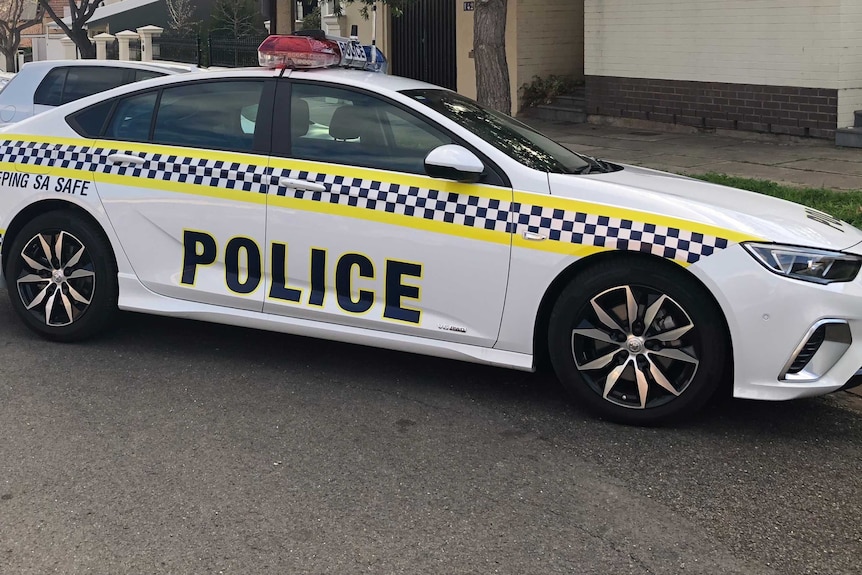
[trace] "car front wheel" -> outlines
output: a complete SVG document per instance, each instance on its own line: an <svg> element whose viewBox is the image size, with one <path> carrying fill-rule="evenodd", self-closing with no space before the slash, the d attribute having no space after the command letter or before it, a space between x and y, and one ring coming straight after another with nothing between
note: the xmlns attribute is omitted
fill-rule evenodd
<svg viewBox="0 0 862 575"><path fill-rule="evenodd" d="M93 225L71 212L58 211L43 214L28 222L15 237L6 260L6 277L12 306L28 327L45 338L60 341L73 341L85 339L107 326L116 311L117 299L117 273L112 252L102 233Z"/></svg>
<svg viewBox="0 0 862 575"><path fill-rule="evenodd" d="M665 263L639 259L600 263L587 269L564 288L552 311L549 323L549 352L555 371L569 392L604 417L624 423L653 424L693 414L715 393L730 357L722 316L710 294L683 270L673 268Z"/></svg>

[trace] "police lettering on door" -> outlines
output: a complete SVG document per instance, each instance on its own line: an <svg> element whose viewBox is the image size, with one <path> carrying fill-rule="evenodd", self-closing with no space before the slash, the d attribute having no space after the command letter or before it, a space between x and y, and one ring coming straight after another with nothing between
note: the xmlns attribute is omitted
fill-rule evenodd
<svg viewBox="0 0 862 575"><path fill-rule="evenodd" d="M309 269L306 283L309 287L307 295L301 288L289 285L287 273L288 244L272 241L270 252L270 269L272 284L267 295L269 299L319 307L323 307L328 290L327 279L334 270L334 290L338 306L347 313L360 314L367 313L381 296L372 289L360 289L354 294L353 285L355 278L370 280L375 278L375 266L371 259L362 254L349 252L332 258L326 249L311 248ZM383 319L420 324L421 310L410 307L409 300L420 301L420 287L412 282L422 278L422 264L386 259L384 267ZM254 292L260 285L263 276L264 266L262 250L252 238L238 236L229 240L223 247L226 286L231 292L242 295ZM215 238L207 232L186 230L183 234L183 260L180 284L190 286L195 285L198 268L215 263L219 256L219 247Z"/></svg>

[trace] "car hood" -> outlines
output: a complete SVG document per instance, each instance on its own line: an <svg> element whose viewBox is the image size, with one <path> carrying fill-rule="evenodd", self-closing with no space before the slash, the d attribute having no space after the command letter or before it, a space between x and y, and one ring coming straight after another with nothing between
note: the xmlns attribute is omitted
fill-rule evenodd
<svg viewBox="0 0 862 575"><path fill-rule="evenodd" d="M623 166L624 169L613 172L582 175L549 174L551 194L597 204L606 204L618 208L692 221L733 231L739 234L764 241L804 246L858 252L854 247L862 241L862 231L831 216L794 203L757 193L705 182L687 177L633 166Z"/></svg>

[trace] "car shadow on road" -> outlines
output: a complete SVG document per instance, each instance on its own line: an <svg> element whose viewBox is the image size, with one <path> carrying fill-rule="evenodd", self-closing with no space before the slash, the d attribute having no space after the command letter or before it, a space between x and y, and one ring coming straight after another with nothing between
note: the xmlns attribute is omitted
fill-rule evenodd
<svg viewBox="0 0 862 575"><path fill-rule="evenodd" d="M488 366L303 337L175 319L127 313L122 315L120 326L108 337L86 345L106 345L167 351L180 354L186 360L237 362L289 370L298 362L317 372L332 371L332 381L343 381L346 373L356 379L348 384L368 386L387 393L419 393L430 396L449 395L449 399L466 398L491 408L536 415L536 411L555 419L591 421L598 425L615 425L596 419L584 407L571 403L550 370L528 373ZM694 418L673 425L671 429L702 433L767 434L779 437L794 437L815 428L827 435L845 434L847 425L862 426L861 415L825 397L783 402L768 402L724 399L715 401Z"/></svg>

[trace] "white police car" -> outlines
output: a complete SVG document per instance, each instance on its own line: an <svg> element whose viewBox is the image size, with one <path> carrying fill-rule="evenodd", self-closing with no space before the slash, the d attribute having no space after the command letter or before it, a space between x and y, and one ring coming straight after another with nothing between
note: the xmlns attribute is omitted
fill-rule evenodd
<svg viewBox="0 0 862 575"><path fill-rule="evenodd" d="M851 382L862 364L861 231L821 213L768 197L649 170L611 164L575 154L517 122L450 91L415 81L355 69L260 69L165 77L122 87L44 113L0 132L0 223L3 269L12 305L27 326L50 340L75 341L104 329L117 308L273 330L529 370L546 353L567 390L605 416L626 422L651 423L696 410L727 380L737 397L779 400L829 393ZM261 47L262 61L309 67L337 63L339 54L325 40L275 36Z"/></svg>

